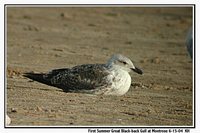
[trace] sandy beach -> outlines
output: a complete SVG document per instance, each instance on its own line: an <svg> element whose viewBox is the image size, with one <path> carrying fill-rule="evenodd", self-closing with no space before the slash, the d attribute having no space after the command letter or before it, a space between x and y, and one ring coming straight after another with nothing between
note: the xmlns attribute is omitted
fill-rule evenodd
<svg viewBox="0 0 200 133"><path fill-rule="evenodd" d="M48 7L32 7L27 8L17 7L7 7L7 54L6 75L7 113L12 120L11 126L112 126L193 126L193 88L192 61L186 50L185 40L188 30L192 25L192 8L188 7L170 8L125 7L73 7L64 7L60 8ZM133 63L144 71L143 76L131 72L132 82L130 90L124 96L102 96L77 93L65 93L61 89L43 84L29 79L22 75L27 72L34 72L38 73L47 72L53 69L60 68L66 68L78 65L85 64L106 63L110 56L117 53L123 54L135 62Z"/></svg>

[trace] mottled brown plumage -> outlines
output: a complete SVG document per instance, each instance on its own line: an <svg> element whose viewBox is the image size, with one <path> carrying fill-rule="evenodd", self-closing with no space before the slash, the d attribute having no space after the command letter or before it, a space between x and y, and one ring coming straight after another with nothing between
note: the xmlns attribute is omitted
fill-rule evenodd
<svg viewBox="0 0 200 133"><path fill-rule="evenodd" d="M43 79L47 81L51 84L60 88L64 89L65 91L74 92L78 91L79 92L83 92L81 91L88 92L93 91L95 88L104 87L109 85L105 78L103 77L105 77L109 74L104 64L88 64L86 65L76 66L70 69L69 68L63 69L57 69L53 70L47 74L43 75Z"/></svg>
<svg viewBox="0 0 200 133"><path fill-rule="evenodd" d="M133 70L134 71L142 75L142 71L133 65L132 61L124 56L120 55L113 55L108 61L106 64L88 64L77 66L71 68L55 69L51 71L48 73L44 74L26 73L25 76L29 78L37 81L43 83L63 89L63 91L68 92L75 92L88 93L95 94L116 95L122 95L126 93L130 87L131 82L131 78L129 74L129 72Z"/></svg>

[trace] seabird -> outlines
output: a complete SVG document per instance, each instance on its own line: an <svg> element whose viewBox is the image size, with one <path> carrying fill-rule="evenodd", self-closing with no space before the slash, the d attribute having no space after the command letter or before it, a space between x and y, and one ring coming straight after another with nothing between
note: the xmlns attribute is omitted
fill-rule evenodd
<svg viewBox="0 0 200 133"><path fill-rule="evenodd" d="M6 114L6 125L8 125L12 122L11 121L10 117Z"/></svg>
<svg viewBox="0 0 200 133"><path fill-rule="evenodd" d="M119 95L117 96L123 95L129 90L131 83L131 78L129 74L129 72L133 71L139 74L140 74L144 73L140 69L133 65L132 61L128 58L120 54L115 54L108 60L106 64L86 64L77 66L70 68L55 69L47 73L40 74L32 73L26 73L25 76L29 78L43 83L63 89L63 91L68 92L89 93L89 94L110 95Z"/></svg>
<svg viewBox="0 0 200 133"><path fill-rule="evenodd" d="M193 54L193 37L192 28L190 28L187 34L186 41L187 50L192 60Z"/></svg>

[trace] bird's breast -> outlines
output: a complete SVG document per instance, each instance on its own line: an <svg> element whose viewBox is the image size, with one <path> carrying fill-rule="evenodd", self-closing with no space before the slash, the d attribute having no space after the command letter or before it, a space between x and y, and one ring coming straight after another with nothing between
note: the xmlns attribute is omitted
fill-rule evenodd
<svg viewBox="0 0 200 133"><path fill-rule="evenodd" d="M117 95L122 95L126 93L129 89L131 84L131 78L128 72L121 70L119 71L117 71L113 72L112 81L112 89L111 93Z"/></svg>

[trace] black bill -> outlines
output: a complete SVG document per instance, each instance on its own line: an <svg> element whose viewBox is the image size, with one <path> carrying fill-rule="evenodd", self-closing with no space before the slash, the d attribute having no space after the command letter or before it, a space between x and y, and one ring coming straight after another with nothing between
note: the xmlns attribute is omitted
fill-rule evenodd
<svg viewBox="0 0 200 133"><path fill-rule="evenodd" d="M132 68L131 68L133 71L139 74L143 74L142 70L136 67L134 68L136 69Z"/></svg>

